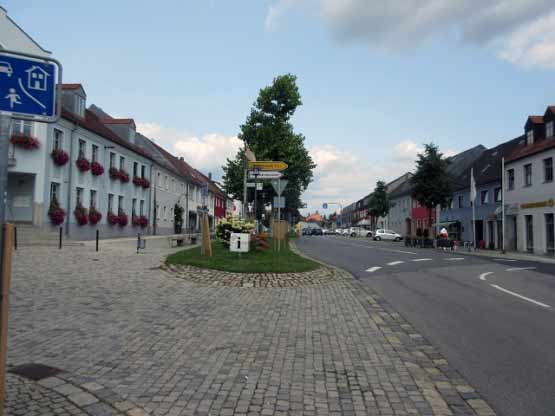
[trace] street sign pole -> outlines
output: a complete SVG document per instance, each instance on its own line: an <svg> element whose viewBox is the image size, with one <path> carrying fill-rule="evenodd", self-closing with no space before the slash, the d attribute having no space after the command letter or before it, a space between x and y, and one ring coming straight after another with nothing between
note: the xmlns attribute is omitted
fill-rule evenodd
<svg viewBox="0 0 555 416"><path fill-rule="evenodd" d="M281 244L280 245L281 235L281 204L282 203L278 204L278 235L278 252L280 252ZM278 180L278 192L279 198L281 195L281 180Z"/></svg>

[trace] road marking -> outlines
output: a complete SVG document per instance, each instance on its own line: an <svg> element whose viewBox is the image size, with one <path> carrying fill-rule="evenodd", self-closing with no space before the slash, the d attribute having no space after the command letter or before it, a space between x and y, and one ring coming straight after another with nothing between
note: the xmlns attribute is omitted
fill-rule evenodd
<svg viewBox="0 0 555 416"><path fill-rule="evenodd" d="M499 258L495 258L492 260L499 261L511 262L515 262L518 260L510 259Z"/></svg>
<svg viewBox="0 0 555 416"><path fill-rule="evenodd" d="M395 250L393 249L379 248L380 250L392 252L406 254L416 255L417 253L407 251ZM374 247L376 246L371 246Z"/></svg>
<svg viewBox="0 0 555 416"><path fill-rule="evenodd" d="M448 258L444 260L448 261L462 261L466 259L464 258Z"/></svg>
<svg viewBox="0 0 555 416"><path fill-rule="evenodd" d="M372 273L376 271L381 269L383 267L376 266L374 267L372 267L366 270L366 272L368 272Z"/></svg>
<svg viewBox="0 0 555 416"><path fill-rule="evenodd" d="M428 258L423 258L419 259L414 259L411 261L415 262L419 262L432 261L432 259Z"/></svg>
<svg viewBox="0 0 555 416"><path fill-rule="evenodd" d="M494 273L492 272L488 272L484 273L479 276L480 280L485 281L487 276L491 275L492 274Z"/></svg>
<svg viewBox="0 0 555 416"><path fill-rule="evenodd" d="M404 263L404 261L394 261L386 264L389 266L393 266Z"/></svg>
<svg viewBox="0 0 555 416"><path fill-rule="evenodd" d="M510 291L504 288L497 285L491 284L491 286L501 291L527 301L542 307L545 308L550 308L550 306L541 302L532 299L521 295L517 293Z"/></svg>
<svg viewBox="0 0 555 416"><path fill-rule="evenodd" d="M509 268L505 270L509 272L516 271L533 270L537 269L534 267L517 267L515 268Z"/></svg>

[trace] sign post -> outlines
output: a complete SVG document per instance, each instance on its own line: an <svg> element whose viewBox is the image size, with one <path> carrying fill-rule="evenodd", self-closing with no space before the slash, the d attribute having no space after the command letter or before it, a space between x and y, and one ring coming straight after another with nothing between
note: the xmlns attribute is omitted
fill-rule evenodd
<svg viewBox="0 0 555 416"><path fill-rule="evenodd" d="M281 221L281 207L285 208L285 198L280 196L289 182L286 180L279 179L272 181L272 185L277 194L277 201L275 198L273 202L277 202L278 220L278 225L279 229L278 234L278 252L280 251L281 245L280 243L281 239L282 226Z"/></svg>
<svg viewBox="0 0 555 416"><path fill-rule="evenodd" d="M56 122L59 118L61 113L61 95L57 93L57 82L61 87L62 79L62 66L57 60L40 56L5 50L0 50L0 57L0 415L3 415L5 390L5 373L7 349L8 313L9 291L11 276L11 263L13 226L6 223L7 188L8 172L8 150L10 137L11 118L50 123Z"/></svg>

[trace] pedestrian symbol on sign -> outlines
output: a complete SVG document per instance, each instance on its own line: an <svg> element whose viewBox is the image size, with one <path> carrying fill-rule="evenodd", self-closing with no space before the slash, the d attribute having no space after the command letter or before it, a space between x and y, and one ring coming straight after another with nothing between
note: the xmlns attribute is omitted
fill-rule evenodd
<svg viewBox="0 0 555 416"><path fill-rule="evenodd" d="M21 99L20 95L17 94L15 89L10 87L9 92L5 97L5 99L8 99L10 103L10 108L13 109L15 104L21 104L20 97Z"/></svg>

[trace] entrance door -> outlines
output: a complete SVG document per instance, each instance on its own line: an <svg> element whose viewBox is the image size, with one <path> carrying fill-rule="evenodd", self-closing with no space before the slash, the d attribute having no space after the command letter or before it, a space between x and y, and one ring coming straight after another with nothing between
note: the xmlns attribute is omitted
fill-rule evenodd
<svg viewBox="0 0 555 416"><path fill-rule="evenodd" d="M483 220L476 220L475 224L476 234L476 247L480 247L479 246L480 241L484 240L484 229Z"/></svg>
<svg viewBox="0 0 555 416"><path fill-rule="evenodd" d="M513 250L516 251L518 250L518 234L517 217L513 215L512 220L513 234L514 238L513 243Z"/></svg>
<svg viewBox="0 0 555 416"><path fill-rule="evenodd" d="M545 214L545 217L546 249L547 254L552 255L555 253L555 239L554 218L554 214Z"/></svg>
<svg viewBox="0 0 555 416"><path fill-rule="evenodd" d="M35 175L29 174L10 172L8 176L7 207L7 217L9 221L33 224L33 203L34 197Z"/></svg>
<svg viewBox="0 0 555 416"><path fill-rule="evenodd" d="M495 242L494 235L494 222L492 221L488 221L488 240L487 238L488 244L488 248L494 249L495 247L495 245L494 240Z"/></svg>
<svg viewBox="0 0 555 416"><path fill-rule="evenodd" d="M499 220L497 222L497 249L502 249L503 247L503 222Z"/></svg>
<svg viewBox="0 0 555 416"><path fill-rule="evenodd" d="M533 224L533 216L531 215L526 215L525 218L526 241L526 250L531 253L535 252L534 251L534 245Z"/></svg>

